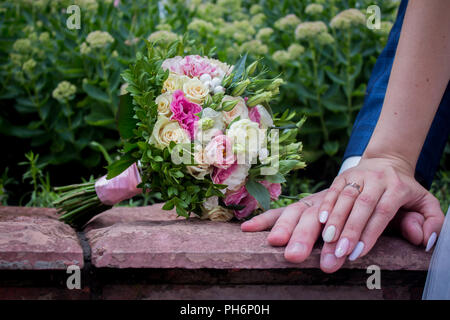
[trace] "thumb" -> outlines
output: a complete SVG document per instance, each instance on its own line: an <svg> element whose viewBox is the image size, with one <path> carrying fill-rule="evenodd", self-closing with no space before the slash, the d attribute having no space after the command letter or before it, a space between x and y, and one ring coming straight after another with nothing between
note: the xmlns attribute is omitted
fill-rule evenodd
<svg viewBox="0 0 450 320"><path fill-rule="evenodd" d="M422 213L424 218L423 229L423 244L426 248L426 251L429 251L434 245L442 227L444 220L444 215L441 209L439 201L430 193L428 191L419 203L418 206L414 208L416 211Z"/></svg>

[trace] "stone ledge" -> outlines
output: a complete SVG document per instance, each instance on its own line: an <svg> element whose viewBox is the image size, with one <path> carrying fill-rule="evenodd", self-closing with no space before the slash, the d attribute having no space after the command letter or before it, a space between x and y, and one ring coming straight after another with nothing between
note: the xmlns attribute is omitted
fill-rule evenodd
<svg viewBox="0 0 450 320"><path fill-rule="evenodd" d="M58 221L55 210L42 208L6 207L0 205L0 269L15 270L51 270L66 269L68 265L77 265L83 268L83 252L76 234L72 228L62 222Z"/></svg>
<svg viewBox="0 0 450 320"><path fill-rule="evenodd" d="M301 264L295 264L285 261L282 248L271 247L266 240L268 232L250 233L242 233L238 223L222 223L192 219L188 221L183 218L177 218L175 213L163 211L160 204L152 206L136 208L117 207L101 214L87 225L86 234L92 250L92 264L98 268L169 268L198 269L202 268L219 269L250 269L319 268L320 244L315 247L310 257ZM347 262L342 269L364 269L373 264L380 266L381 270L396 270L427 271L431 254L398 238L387 236L382 236L370 254L353 262Z"/></svg>

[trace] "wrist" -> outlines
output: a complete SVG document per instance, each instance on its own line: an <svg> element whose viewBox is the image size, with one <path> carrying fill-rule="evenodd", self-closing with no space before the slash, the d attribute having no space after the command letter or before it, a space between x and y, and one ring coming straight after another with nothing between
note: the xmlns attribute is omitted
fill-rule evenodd
<svg viewBox="0 0 450 320"><path fill-rule="evenodd" d="M388 166L392 167L401 172L407 175L414 177L415 172L415 168L416 162L414 162L402 155L393 153L386 152L382 153L381 152L377 153L373 152L372 150L366 149L360 161L375 160L378 162L381 162Z"/></svg>

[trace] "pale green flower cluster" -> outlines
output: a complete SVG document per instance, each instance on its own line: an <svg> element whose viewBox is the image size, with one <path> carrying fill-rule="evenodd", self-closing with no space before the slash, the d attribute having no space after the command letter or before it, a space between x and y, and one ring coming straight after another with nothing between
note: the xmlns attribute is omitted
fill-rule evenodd
<svg viewBox="0 0 450 320"><path fill-rule="evenodd" d="M83 10L85 10L89 12L96 12L98 9L98 5L97 0L75 0L75 4L79 6Z"/></svg>
<svg viewBox="0 0 450 320"><path fill-rule="evenodd" d="M209 3L202 3L198 5L193 5L192 3L190 7L192 11L197 8L197 13L196 11L197 16L203 19L208 19L208 20L220 18L225 14L225 12L224 8L208 2Z"/></svg>
<svg viewBox="0 0 450 320"><path fill-rule="evenodd" d="M151 34L148 38L148 42L149 41L153 43L159 42L157 43L166 43L164 44L170 43L179 39L179 37L177 34L170 31L164 30L159 30L161 31L156 31Z"/></svg>
<svg viewBox="0 0 450 320"><path fill-rule="evenodd" d="M162 24L158 24L156 27L157 30L163 30L170 31L172 30L172 26L170 24L164 23L160 23Z"/></svg>
<svg viewBox="0 0 450 320"><path fill-rule="evenodd" d="M243 43L240 47L240 51L243 52L247 52L254 55L263 55L268 53L268 49L267 45L263 44L260 40L255 39Z"/></svg>
<svg viewBox="0 0 450 320"><path fill-rule="evenodd" d="M331 34L327 32L323 32L318 35L316 39L317 39L318 43L322 45L328 45L334 43L335 40Z"/></svg>
<svg viewBox="0 0 450 320"><path fill-rule="evenodd" d="M61 81L53 91L52 94L53 98L61 102L65 102L68 100L72 99L74 95L76 92L76 86L67 81Z"/></svg>
<svg viewBox="0 0 450 320"><path fill-rule="evenodd" d="M291 57L289 53L285 50L278 50L273 53L272 57L274 61L281 65L284 65L291 61Z"/></svg>
<svg viewBox="0 0 450 320"><path fill-rule="evenodd" d="M309 15L315 15L319 14L323 12L323 7L321 4L313 3L311 4L309 4L305 9L305 13Z"/></svg>
<svg viewBox="0 0 450 320"><path fill-rule="evenodd" d="M261 6L258 4L254 4L249 8L251 9L249 11L251 15L255 15L262 12L263 10L262 6Z"/></svg>
<svg viewBox="0 0 450 320"><path fill-rule="evenodd" d="M92 48L103 48L107 46L109 44L114 42L114 39L108 32L104 31L94 31L90 33L89 33L86 39L87 44Z"/></svg>
<svg viewBox="0 0 450 320"><path fill-rule="evenodd" d="M274 23L274 25L277 29L282 30L292 28L294 28L301 22L299 18L294 14L289 14L282 18L281 18Z"/></svg>
<svg viewBox="0 0 450 320"><path fill-rule="evenodd" d="M266 19L266 17L263 13L259 13L255 15L251 18L251 24L255 26L259 26L263 25Z"/></svg>
<svg viewBox="0 0 450 320"><path fill-rule="evenodd" d="M20 54L14 53L10 53L10 59L13 64L19 66L21 65L23 60L23 56Z"/></svg>
<svg viewBox="0 0 450 320"><path fill-rule="evenodd" d="M18 0L20 1L15 0L22 5L31 5L39 9L45 8L50 1L51 0Z"/></svg>
<svg viewBox="0 0 450 320"><path fill-rule="evenodd" d="M88 55L92 51L90 46L85 42L83 42L80 46L80 53L83 55Z"/></svg>
<svg viewBox="0 0 450 320"><path fill-rule="evenodd" d="M28 53L32 48L32 44L30 39L17 39L13 45L13 50L20 53Z"/></svg>
<svg viewBox="0 0 450 320"><path fill-rule="evenodd" d="M216 6L221 8L226 12L231 13L229 14L240 12L242 11L242 1L240 0L217 0L217 4Z"/></svg>
<svg viewBox="0 0 450 320"><path fill-rule="evenodd" d="M48 42L50 40L50 36L48 32L44 32L40 34L39 37L39 41L45 43L43 42Z"/></svg>
<svg viewBox="0 0 450 320"><path fill-rule="evenodd" d="M28 28L29 33L26 38L17 39L13 44L12 48L13 52L9 54L11 62L15 65L22 67L25 62L30 59L34 57L40 59L44 58L46 54L43 48L47 48L50 40L50 36L48 32L44 32L38 35L38 33L34 32L34 28Z"/></svg>
<svg viewBox="0 0 450 320"><path fill-rule="evenodd" d="M300 55L304 53L305 49L302 45L296 43L292 43L288 48L288 50L287 50L291 58L291 59L295 59L299 57Z"/></svg>
<svg viewBox="0 0 450 320"><path fill-rule="evenodd" d="M295 35L297 39L308 39L306 40L312 39L316 37L322 33L326 33L327 31L327 27L324 22L320 21L317 21L313 22L305 22L298 25L295 31Z"/></svg>
<svg viewBox="0 0 450 320"><path fill-rule="evenodd" d="M266 27L268 28L263 28L259 30L256 36L256 40L257 39L264 42L264 41L268 41L271 35L272 35L274 31L272 28Z"/></svg>
<svg viewBox="0 0 450 320"><path fill-rule="evenodd" d="M356 9L348 9L343 11L338 14L330 21L330 25L332 28L339 29L347 29L351 27L351 26L360 25L364 25L365 23L365 15L360 11Z"/></svg>
<svg viewBox="0 0 450 320"><path fill-rule="evenodd" d="M255 35L256 31L255 29L248 20L242 20L240 21L234 21L230 23L223 23L223 25L219 27L219 35L226 37L231 37L235 40L240 43L244 42L244 41L252 39L252 36Z"/></svg>
<svg viewBox="0 0 450 320"><path fill-rule="evenodd" d="M201 19L195 18L188 24L187 29L190 30L200 33L208 33L215 29L214 25L211 23Z"/></svg>
<svg viewBox="0 0 450 320"><path fill-rule="evenodd" d="M274 53L272 58L279 64L281 65L285 65L290 62L299 58L300 55L304 53L305 49L304 47L299 44L293 43L295 44L291 44L287 50L279 50L275 52Z"/></svg>
<svg viewBox="0 0 450 320"><path fill-rule="evenodd" d="M33 59L29 59L23 64L22 69L24 72L30 75L36 66L36 61Z"/></svg>

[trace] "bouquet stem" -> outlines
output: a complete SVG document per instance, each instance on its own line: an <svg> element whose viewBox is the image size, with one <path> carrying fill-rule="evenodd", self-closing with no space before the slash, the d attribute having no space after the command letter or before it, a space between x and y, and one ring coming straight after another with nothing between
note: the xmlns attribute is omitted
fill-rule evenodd
<svg viewBox="0 0 450 320"><path fill-rule="evenodd" d="M55 191L62 192L59 198L52 204L58 209L57 213L61 215L58 219L76 228L80 228L96 215L112 207L102 203L97 195L95 188L95 182L86 182L88 183L70 185L61 187L56 187Z"/></svg>

